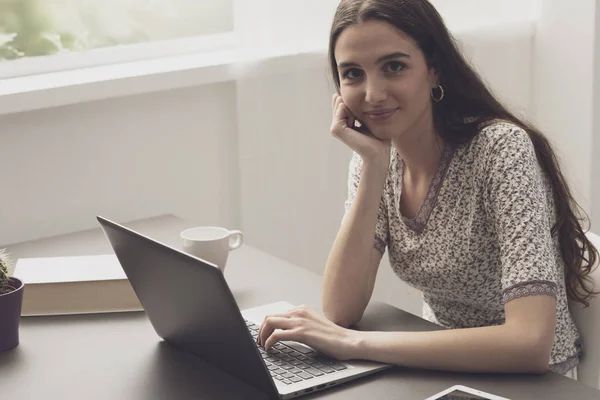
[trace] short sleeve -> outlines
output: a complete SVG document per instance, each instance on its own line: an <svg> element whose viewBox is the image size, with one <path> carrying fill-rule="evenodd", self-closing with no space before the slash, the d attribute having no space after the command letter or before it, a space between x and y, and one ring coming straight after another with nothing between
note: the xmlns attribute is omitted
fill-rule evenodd
<svg viewBox="0 0 600 400"><path fill-rule="evenodd" d="M349 167L348 182L348 194L347 199L345 202L345 210L344 219L346 217L355 198L359 185L362 166L362 158L354 151ZM386 203L383 195L380 202L375 230L374 247L382 254L384 255L388 240L388 220Z"/></svg>
<svg viewBox="0 0 600 400"><path fill-rule="evenodd" d="M503 303L522 297L534 295L545 295L556 297L557 285L557 261L555 257L555 243L551 233L550 221L554 220L554 210L549 209L553 203L548 201L542 171L535 154L533 143L525 131L515 126L506 125L506 130L497 139L490 150L487 164L485 208L491 218L499 243L501 258Z"/></svg>

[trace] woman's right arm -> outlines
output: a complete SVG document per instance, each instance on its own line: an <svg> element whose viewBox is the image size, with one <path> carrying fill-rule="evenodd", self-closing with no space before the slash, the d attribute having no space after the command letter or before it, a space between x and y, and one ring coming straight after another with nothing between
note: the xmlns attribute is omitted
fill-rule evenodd
<svg viewBox="0 0 600 400"><path fill-rule="evenodd" d="M346 327L360 320L371 297L382 253L374 247L374 240L381 200L389 168L391 143L354 130L354 116L343 102L341 96L333 95L333 120L330 133L351 148L360 158L361 163L360 170L350 171L352 201L334 242L325 268L322 301L324 314L333 322Z"/></svg>
<svg viewBox="0 0 600 400"><path fill-rule="evenodd" d="M374 246L375 229L377 221L380 202L388 170L382 171L377 168L371 168L367 165L363 164L360 181L356 195L352 204L346 215L334 242L325 268L322 301L324 314L332 321L339 325L346 327L360 321L367 305L372 295L378 268L382 255Z"/></svg>

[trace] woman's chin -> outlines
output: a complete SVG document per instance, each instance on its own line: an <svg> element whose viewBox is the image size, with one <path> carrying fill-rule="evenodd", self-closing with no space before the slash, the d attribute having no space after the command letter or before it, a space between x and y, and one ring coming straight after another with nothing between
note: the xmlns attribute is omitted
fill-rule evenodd
<svg viewBox="0 0 600 400"><path fill-rule="evenodd" d="M392 136L391 132L387 131L389 130L381 129L376 129L371 131L370 131L375 138L382 140L386 140L391 138Z"/></svg>

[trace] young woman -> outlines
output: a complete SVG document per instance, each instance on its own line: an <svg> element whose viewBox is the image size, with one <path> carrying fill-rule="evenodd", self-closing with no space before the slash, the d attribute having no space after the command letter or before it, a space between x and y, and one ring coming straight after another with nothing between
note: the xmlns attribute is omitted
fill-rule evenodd
<svg viewBox="0 0 600 400"><path fill-rule="evenodd" d="M585 235L577 215L577 208L547 138L500 104L461 55L439 14L427 0L342 0L335 15L330 38L330 62L338 93L333 98L332 134L355 152L350 165L349 190L345 216L328 259L324 276L323 309L327 319L304 307L266 318L257 341L267 349L279 340L297 340L338 359L367 359L413 367L459 371L541 373L549 369L566 374L576 366L583 346L568 309L568 299L586 304L594 293L589 276L598 254ZM393 270L402 279L423 292L425 318L449 329L431 332L360 332L346 328L360 320L372 294L377 270L386 247Z"/></svg>

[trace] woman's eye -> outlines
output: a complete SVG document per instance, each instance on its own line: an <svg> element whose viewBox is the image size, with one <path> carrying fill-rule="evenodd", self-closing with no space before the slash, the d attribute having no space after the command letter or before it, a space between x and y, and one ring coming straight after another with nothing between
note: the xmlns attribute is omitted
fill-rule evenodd
<svg viewBox="0 0 600 400"><path fill-rule="evenodd" d="M344 72L343 77L351 80L359 78L362 76L362 71L358 69L349 69Z"/></svg>
<svg viewBox="0 0 600 400"><path fill-rule="evenodd" d="M404 64L400 63L402 62L395 61L393 61L385 65L386 72L390 72L395 73L401 72L404 68Z"/></svg>

